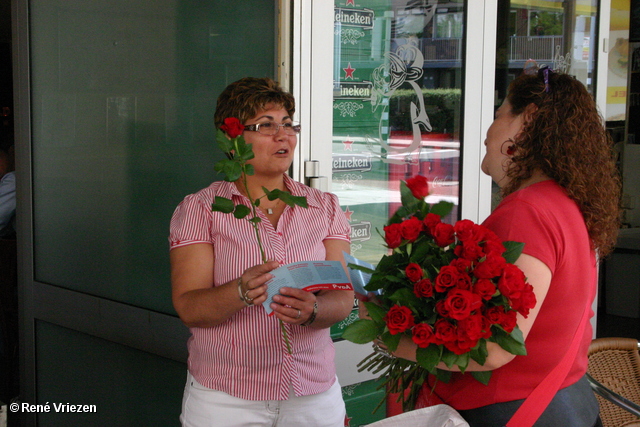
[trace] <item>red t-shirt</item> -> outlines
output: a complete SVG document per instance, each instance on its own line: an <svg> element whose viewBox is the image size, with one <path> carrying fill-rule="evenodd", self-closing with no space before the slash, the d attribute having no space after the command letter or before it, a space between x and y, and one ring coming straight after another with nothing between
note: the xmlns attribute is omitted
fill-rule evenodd
<svg viewBox="0 0 640 427"><path fill-rule="evenodd" d="M587 306L592 318L593 314L591 307L596 291L596 262L584 220L576 203L568 197L563 188L553 181L549 180L529 186L506 197L483 224L495 232L503 241L517 241L525 243L523 252L544 262L552 272L550 287L544 302L526 341L527 356L515 356L513 361L494 371L488 385L483 385L471 376L455 373L448 384L437 382L436 393L447 403L459 410L471 409L491 404L527 398L530 393L560 361L568 349ZM561 388L571 385L583 377L587 367L587 350L592 338L592 327L588 324L581 339L580 349L571 369Z"/></svg>

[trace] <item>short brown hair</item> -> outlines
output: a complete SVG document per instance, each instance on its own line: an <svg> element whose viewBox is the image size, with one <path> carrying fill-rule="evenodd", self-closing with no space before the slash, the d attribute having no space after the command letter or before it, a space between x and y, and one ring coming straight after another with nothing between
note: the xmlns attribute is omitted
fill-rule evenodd
<svg viewBox="0 0 640 427"><path fill-rule="evenodd" d="M214 121L216 128L219 128L225 118L236 117L244 124L249 119L257 115L260 111L265 110L272 106L281 107L285 109L292 118L295 111L295 101L293 95L283 90L278 83L269 78L262 78L246 77L228 85L218 97L216 109L214 116Z"/></svg>

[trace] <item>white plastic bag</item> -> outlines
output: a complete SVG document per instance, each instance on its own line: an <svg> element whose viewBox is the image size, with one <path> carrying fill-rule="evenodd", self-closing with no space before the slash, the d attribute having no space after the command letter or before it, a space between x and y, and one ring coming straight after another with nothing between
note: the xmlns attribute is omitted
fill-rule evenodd
<svg viewBox="0 0 640 427"><path fill-rule="evenodd" d="M366 427L469 427L469 425L461 416L457 411L450 406L445 404L441 404L407 412L366 425Z"/></svg>

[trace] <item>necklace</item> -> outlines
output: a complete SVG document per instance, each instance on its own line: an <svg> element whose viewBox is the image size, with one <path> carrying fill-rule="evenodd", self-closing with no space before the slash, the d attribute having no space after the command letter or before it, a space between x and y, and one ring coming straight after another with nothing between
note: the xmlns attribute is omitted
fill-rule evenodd
<svg viewBox="0 0 640 427"><path fill-rule="evenodd" d="M269 215L272 215L274 213L273 210L274 209L278 206L280 200L278 199L275 204L271 207L267 207L262 209L266 209L266 213Z"/></svg>

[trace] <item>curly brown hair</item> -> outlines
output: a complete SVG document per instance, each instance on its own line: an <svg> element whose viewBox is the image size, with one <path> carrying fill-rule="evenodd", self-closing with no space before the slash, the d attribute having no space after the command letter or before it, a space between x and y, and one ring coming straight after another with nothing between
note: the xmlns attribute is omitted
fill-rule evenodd
<svg viewBox="0 0 640 427"><path fill-rule="evenodd" d="M239 119L243 124L251 118L256 116L259 112L274 106L284 108L292 118L295 111L295 100L293 96L281 88L278 83L269 78L246 77L228 85L218 97L216 109L214 116L214 121L216 128L219 128L225 118L235 117Z"/></svg>
<svg viewBox="0 0 640 427"><path fill-rule="evenodd" d="M515 139L516 149L511 166L507 172L510 182L502 190L503 197L517 190L523 182L532 176L533 171L539 170L562 186L579 207L583 216L594 248L602 259L611 252L615 243L619 227L621 182L614 158L612 141L603 124L603 120L592 97L581 82L569 75L547 71L547 84L543 69L536 75L521 75L510 84L507 98L512 107L512 113L516 115L524 113L524 127ZM526 107L533 103L537 108L532 112Z"/></svg>

